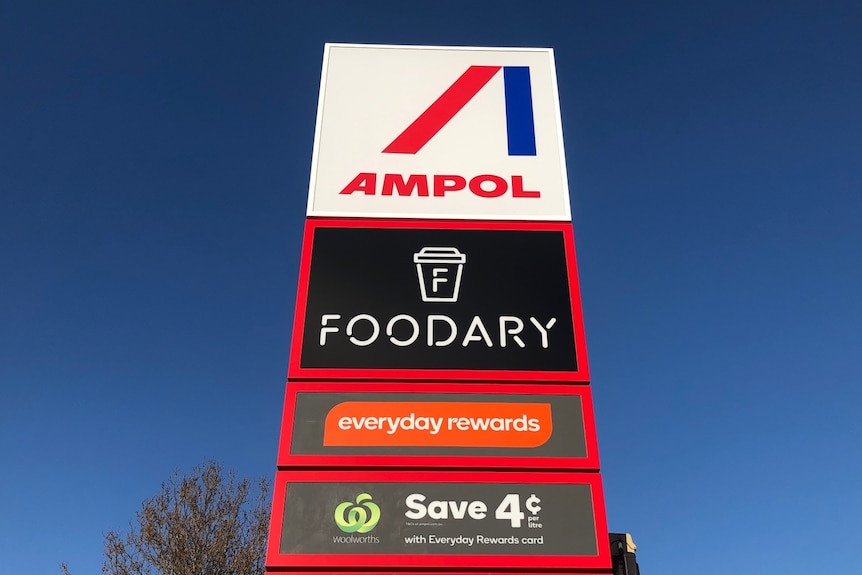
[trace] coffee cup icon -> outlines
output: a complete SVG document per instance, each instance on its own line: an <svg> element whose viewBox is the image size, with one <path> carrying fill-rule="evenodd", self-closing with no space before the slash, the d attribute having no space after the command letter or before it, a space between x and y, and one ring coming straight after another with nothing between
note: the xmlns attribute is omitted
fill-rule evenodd
<svg viewBox="0 0 862 575"><path fill-rule="evenodd" d="M454 247L424 247L414 254L413 259L416 266L421 294L422 302L456 302L458 299L463 268L467 256Z"/></svg>

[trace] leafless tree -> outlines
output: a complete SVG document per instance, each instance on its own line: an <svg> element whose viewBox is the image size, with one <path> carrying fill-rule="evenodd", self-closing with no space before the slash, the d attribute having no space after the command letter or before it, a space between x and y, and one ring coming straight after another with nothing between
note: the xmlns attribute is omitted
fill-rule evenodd
<svg viewBox="0 0 862 575"><path fill-rule="evenodd" d="M161 492L145 501L124 535L112 530L105 535L105 558L102 569L103 575L259 575L263 573L269 509L269 483L263 478L253 483L246 478L238 480L233 472L225 473L218 463L211 461L197 466L186 476L175 474L161 485ZM61 564L62 575L70 575L67 565Z"/></svg>

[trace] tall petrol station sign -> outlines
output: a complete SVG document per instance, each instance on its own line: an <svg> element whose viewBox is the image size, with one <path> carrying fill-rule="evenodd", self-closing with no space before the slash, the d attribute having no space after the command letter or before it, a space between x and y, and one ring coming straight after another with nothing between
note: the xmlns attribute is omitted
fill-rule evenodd
<svg viewBox="0 0 862 575"><path fill-rule="evenodd" d="M550 49L429 47L327 44L325 48L298 290L266 564L267 572L329 569L387 573L406 568L416 573L576 571L584 575L611 572L611 567L569 201L553 54Z"/></svg>

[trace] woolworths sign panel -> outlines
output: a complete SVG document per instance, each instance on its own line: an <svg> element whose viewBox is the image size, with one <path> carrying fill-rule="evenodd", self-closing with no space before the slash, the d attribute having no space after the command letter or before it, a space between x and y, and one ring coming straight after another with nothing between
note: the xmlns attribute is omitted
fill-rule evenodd
<svg viewBox="0 0 862 575"><path fill-rule="evenodd" d="M277 473L274 502L274 516L267 556L267 567L339 567L382 568L386 567L517 568L610 568L600 480L596 474L467 472L305 472L283 471Z"/></svg>
<svg viewBox="0 0 862 575"><path fill-rule="evenodd" d="M432 47L326 44L324 57L310 186L308 214L312 216L440 218L542 220L571 220L553 53L551 49Z"/></svg>

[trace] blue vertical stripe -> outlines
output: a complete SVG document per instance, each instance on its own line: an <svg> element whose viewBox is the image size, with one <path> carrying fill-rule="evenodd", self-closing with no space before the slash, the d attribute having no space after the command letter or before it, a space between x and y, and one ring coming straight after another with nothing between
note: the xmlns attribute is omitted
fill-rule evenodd
<svg viewBox="0 0 862 575"><path fill-rule="evenodd" d="M508 146L508 155L513 156L536 156L535 132L529 66L505 66L504 71L504 77Z"/></svg>

